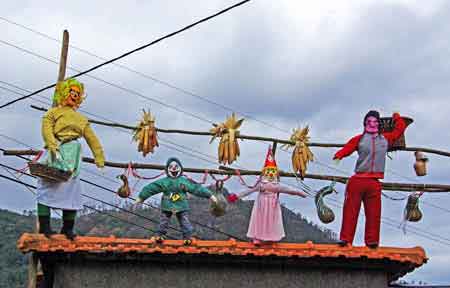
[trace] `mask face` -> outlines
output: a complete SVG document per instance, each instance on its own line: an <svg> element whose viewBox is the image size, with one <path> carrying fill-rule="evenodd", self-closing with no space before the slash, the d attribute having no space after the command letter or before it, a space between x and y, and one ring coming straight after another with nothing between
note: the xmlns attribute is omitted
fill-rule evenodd
<svg viewBox="0 0 450 288"><path fill-rule="evenodd" d="M371 116L367 118L365 124L365 132L370 133L378 133L379 129L379 122L377 118L372 116Z"/></svg>
<svg viewBox="0 0 450 288"><path fill-rule="evenodd" d="M79 89L76 87L71 87L69 94L66 99L65 102L65 106L69 106L75 109L76 109L80 106L81 102L81 97Z"/></svg>
<svg viewBox="0 0 450 288"><path fill-rule="evenodd" d="M278 172L277 168L272 167L268 167L264 169L264 175L263 175L265 179L272 182L278 179Z"/></svg>
<svg viewBox="0 0 450 288"><path fill-rule="evenodd" d="M176 178L180 176L181 176L181 168L179 164L175 161L171 161L168 166L167 172L168 170L168 176L171 178Z"/></svg>

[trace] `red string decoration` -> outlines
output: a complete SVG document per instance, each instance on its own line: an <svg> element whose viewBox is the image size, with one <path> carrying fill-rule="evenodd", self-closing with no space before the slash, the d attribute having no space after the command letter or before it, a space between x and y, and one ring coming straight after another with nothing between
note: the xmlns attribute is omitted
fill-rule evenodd
<svg viewBox="0 0 450 288"><path fill-rule="evenodd" d="M210 171L206 170L205 171L201 180L202 181L197 181L193 179L193 178L188 175L184 173L183 174L184 178L185 177L192 182L196 184L200 184L201 185L206 183L207 178L209 174L209 172Z"/></svg>
<svg viewBox="0 0 450 288"><path fill-rule="evenodd" d="M249 186L242 177L240 173L240 170L236 169L235 172L238 177L241 184L245 186L249 189L253 189L253 188L257 187L257 185L261 182L262 178L262 176L260 175L257 180L255 184L253 186Z"/></svg>
<svg viewBox="0 0 450 288"><path fill-rule="evenodd" d="M217 182L220 181L225 182L230 179L231 179L232 176L230 175L226 175L224 178L220 179L216 178L213 174L210 174L211 178Z"/></svg>

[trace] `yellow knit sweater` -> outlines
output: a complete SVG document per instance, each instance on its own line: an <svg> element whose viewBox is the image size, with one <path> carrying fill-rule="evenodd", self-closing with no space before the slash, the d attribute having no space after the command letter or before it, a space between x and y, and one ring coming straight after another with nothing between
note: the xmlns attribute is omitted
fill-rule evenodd
<svg viewBox="0 0 450 288"><path fill-rule="evenodd" d="M45 144L45 148L51 151L57 151L60 142L66 142L77 139L81 137L84 137L94 156L97 167L103 167L105 159L102 147L97 137L90 126L87 118L66 105L62 107L51 108L43 117L42 124L42 134Z"/></svg>

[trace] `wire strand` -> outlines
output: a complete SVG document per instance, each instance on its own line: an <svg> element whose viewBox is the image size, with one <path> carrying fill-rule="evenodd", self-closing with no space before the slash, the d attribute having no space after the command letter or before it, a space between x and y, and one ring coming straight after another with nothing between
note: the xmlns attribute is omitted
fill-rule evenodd
<svg viewBox="0 0 450 288"><path fill-rule="evenodd" d="M216 13L193 23L182 28L157 39L149 43L132 50L123 54L119 56L104 62L84 71L78 73L69 77L70 78L75 78L93 71L101 67L114 62L153 45L166 39L174 36L197 25L207 21L229 11L246 3L252 0L245 0L235 4ZM46 90L54 87L57 83L54 83L38 90L28 95L18 98L0 106L0 109L8 106Z"/></svg>

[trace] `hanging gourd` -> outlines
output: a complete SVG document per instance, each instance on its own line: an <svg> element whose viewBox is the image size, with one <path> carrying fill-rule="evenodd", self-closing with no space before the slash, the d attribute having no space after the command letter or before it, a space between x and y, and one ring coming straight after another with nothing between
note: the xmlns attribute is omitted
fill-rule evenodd
<svg viewBox="0 0 450 288"><path fill-rule="evenodd" d="M416 159L416 161L414 165L414 168L417 176L425 176L427 173L427 169L426 164L427 166L428 159L424 153L420 151L416 151L414 154Z"/></svg>
<svg viewBox="0 0 450 288"><path fill-rule="evenodd" d="M225 196L228 196L228 192L226 188L224 188L224 183L222 180L218 180L215 184L208 186L209 190L211 190L213 195L216 197L217 201L210 201L210 206L209 210L212 215L216 217L219 217L225 215L226 211L227 203Z"/></svg>
<svg viewBox="0 0 450 288"><path fill-rule="evenodd" d="M122 198L128 198L131 194L131 188L130 190L128 179L126 175L124 174L120 174L122 175L117 176L117 178L121 179L123 183L121 187L117 190L117 195Z"/></svg>
<svg viewBox="0 0 450 288"><path fill-rule="evenodd" d="M302 129L301 128L293 129L293 133L290 138L290 141L296 144L284 144L283 147L294 147L292 155L292 165L294 172L299 174L302 180L303 180L306 174L307 167L308 163L314 159L314 156L310 149L309 150L308 143L310 138L308 135L309 131L309 127L307 126Z"/></svg>
<svg viewBox="0 0 450 288"><path fill-rule="evenodd" d="M334 212L324 203L324 197L334 192L338 193L336 192L334 188L335 184L334 180L331 184L322 188L316 193L315 198L315 204L317 209L317 213L320 220L322 222L326 224L333 222L335 218Z"/></svg>
<svg viewBox="0 0 450 288"><path fill-rule="evenodd" d="M144 157L149 153L153 153L155 148L159 146L157 138L157 131L155 125L155 117L148 111L143 110L143 115L133 135L133 140L138 142L138 152L142 152Z"/></svg>
<svg viewBox="0 0 450 288"><path fill-rule="evenodd" d="M236 161L238 156L240 156L240 150L239 145L237 141L237 137L239 134L239 129L243 122L244 118L237 120L235 113L228 117L224 123L218 124L213 124L214 128L210 129L210 132L214 135L210 141L211 144L216 137L220 137L219 147L218 148L218 157L219 163L224 164L231 164Z"/></svg>
<svg viewBox="0 0 450 288"><path fill-rule="evenodd" d="M417 222L420 221L423 215L419 208L419 199L423 192L417 192L409 195L408 198L406 206L404 212L404 216L405 220L413 222Z"/></svg>

